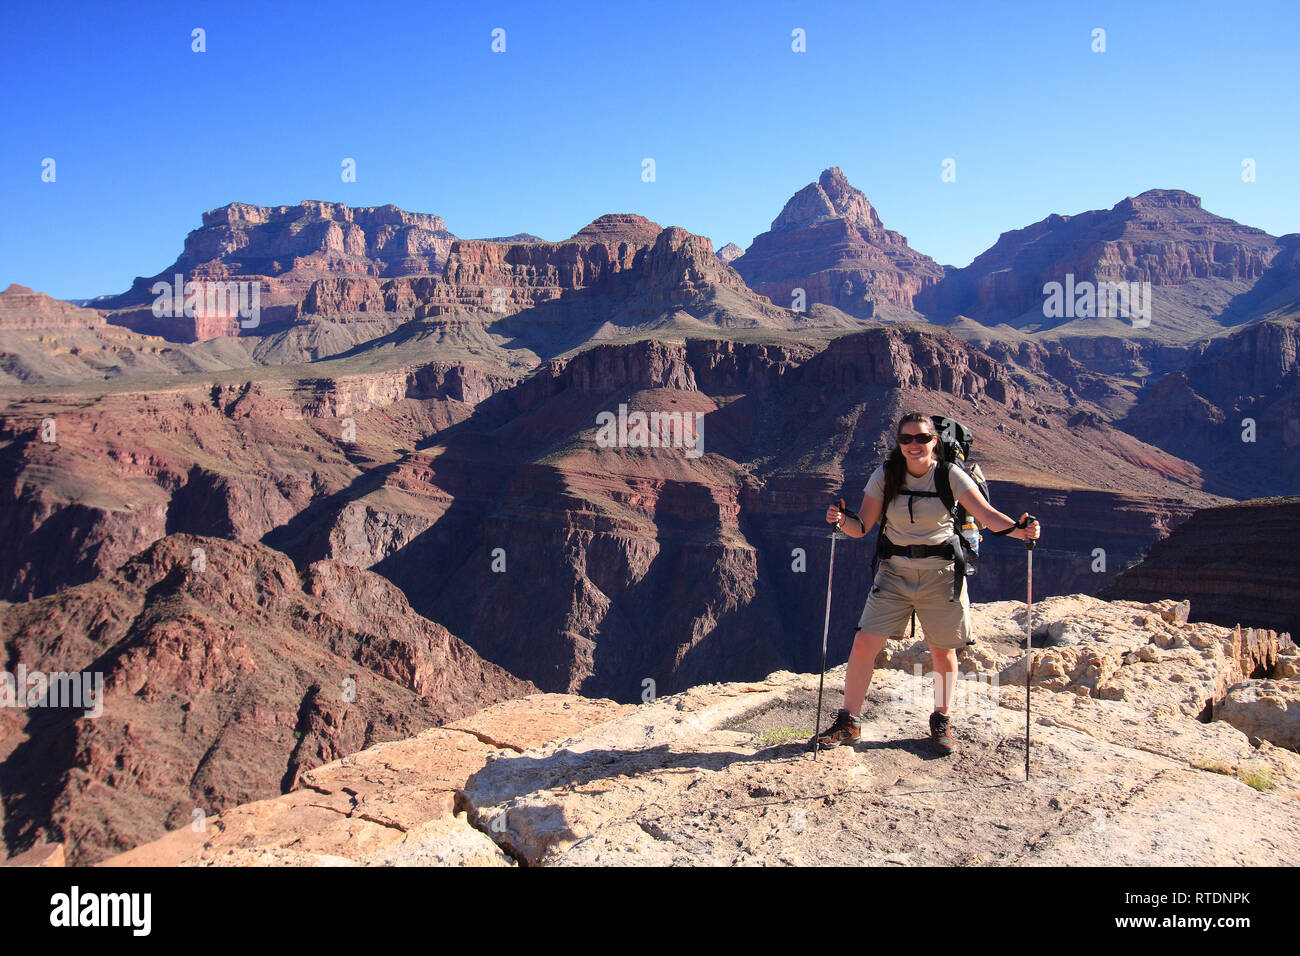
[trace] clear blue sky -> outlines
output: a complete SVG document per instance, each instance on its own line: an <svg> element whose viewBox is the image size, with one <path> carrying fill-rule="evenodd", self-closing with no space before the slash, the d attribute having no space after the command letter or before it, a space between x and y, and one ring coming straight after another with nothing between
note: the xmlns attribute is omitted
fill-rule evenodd
<svg viewBox="0 0 1300 956"><path fill-rule="evenodd" d="M137 274L152 275L172 263L203 211L234 201L268 205L320 199L437 213L459 237L483 237L525 231L559 241L604 212L632 212L742 247L768 228L787 198L836 164L878 209L886 225L944 264L965 265L1004 232L1048 215L1105 207L1151 187L1183 188L1202 196L1206 209L1277 234L1300 231L1300 3L788 3L427 2L272 3L6 3L0 35L5 139L0 168L0 285L18 282L66 299L124 291ZM207 29L207 53L190 52L192 28ZM357 159L357 183L340 181L342 158ZM807 53L791 52L791 30L806 30ZM489 50L494 27L506 29L506 53ZM955 158L957 182L940 182L940 163ZM641 182L642 158L657 162L657 182ZM1245 156L1257 160L1257 182L1240 180ZM1095 27L1106 29L1106 53L1090 51ZM56 183L40 181L45 157L56 159Z"/></svg>

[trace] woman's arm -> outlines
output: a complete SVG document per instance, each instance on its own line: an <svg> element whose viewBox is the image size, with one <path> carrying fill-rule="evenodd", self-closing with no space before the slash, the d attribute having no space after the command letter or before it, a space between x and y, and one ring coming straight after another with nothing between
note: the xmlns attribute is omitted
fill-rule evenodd
<svg viewBox="0 0 1300 956"><path fill-rule="evenodd" d="M1008 516L993 508L984 498L977 488L971 488L959 500L967 512L992 531L1002 531L1015 526L1017 522ZM1022 539L1038 539L1040 532L1039 523L1034 519L1027 527L1014 530L1007 536ZM1022 521L1031 516L1026 513L1021 519Z"/></svg>

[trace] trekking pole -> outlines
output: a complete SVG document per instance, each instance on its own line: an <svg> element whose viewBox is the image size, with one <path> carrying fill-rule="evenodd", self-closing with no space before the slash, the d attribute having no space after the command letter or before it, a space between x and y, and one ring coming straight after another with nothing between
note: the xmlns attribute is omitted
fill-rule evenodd
<svg viewBox="0 0 1300 956"><path fill-rule="evenodd" d="M814 734L815 749L814 758L816 759L820 751L820 723L821 719L829 624L833 576L833 571L835 540L839 527L839 521L830 531L830 539L831 543L825 618L821 656L821 675L819 681L819 687L817 717ZM843 515L848 512L844 505L844 500L840 499L837 506Z"/></svg>
<svg viewBox="0 0 1300 956"><path fill-rule="evenodd" d="M1032 625L1032 555L1035 542L1031 539L1025 538L1027 557L1027 665L1026 688L1026 752L1025 763L1026 783L1030 777L1030 702L1033 666ZM1025 527L1037 520L1031 514L1025 523Z"/></svg>

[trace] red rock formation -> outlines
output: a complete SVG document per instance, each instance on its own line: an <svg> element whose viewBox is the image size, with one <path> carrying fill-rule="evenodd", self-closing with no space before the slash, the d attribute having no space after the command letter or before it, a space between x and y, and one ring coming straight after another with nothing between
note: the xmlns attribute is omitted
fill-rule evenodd
<svg viewBox="0 0 1300 956"><path fill-rule="evenodd" d="M178 273L187 282L244 280L260 282L263 314L258 327L291 321L318 280L347 277L367 279L440 273L454 237L439 216L406 212L392 205L360 208L334 203L305 201L295 206L265 207L236 203L205 213L202 227L190 233L178 261L155 277L137 279L126 294L105 299L101 307L114 310L113 321L139 331L183 341L238 334L238 326L204 324L181 315L156 318L150 308L156 297L152 290L157 281L174 284ZM316 292L317 299L358 295L362 285Z"/></svg>
<svg viewBox="0 0 1300 956"><path fill-rule="evenodd" d="M10 407L0 419L0 488L7 502L0 510L0 534L24 546L0 551L0 598L22 600L101 577L168 532L187 531L252 543L297 517L316 497L336 493L397 448L412 448L421 436L465 417L468 408L515 382L513 378L463 364L435 363L383 373L310 382L291 388L259 385L201 386L147 394L117 394L71 405L40 399ZM419 402L418 412L400 419L378 413L370 423L362 415L409 399ZM352 415L359 420L357 443L341 441L342 419ZM53 422L52 441L42 441L42 422Z"/></svg>
<svg viewBox="0 0 1300 956"><path fill-rule="evenodd" d="M320 317L356 317L358 313L397 313L412 318L420 302L432 295L438 280L430 275L382 279L344 277L319 279L314 281L299 310L298 321L309 323Z"/></svg>
<svg viewBox="0 0 1300 956"><path fill-rule="evenodd" d="M86 864L193 822L196 809L205 815L291 790L302 772L381 741L400 739L471 713L496 701L536 690L485 661L443 628L414 614L398 590L375 574L327 562L311 565L300 575L286 557L259 545L239 545L212 538L173 535L161 540L110 576L30 603L2 608L5 659L30 671L100 674L102 714L84 717L83 708L10 710L0 739L0 781L6 808L5 844L12 852L46 836L70 843L74 864Z"/></svg>
<svg viewBox="0 0 1300 956"><path fill-rule="evenodd" d="M1182 463L1084 414L1021 370L941 333L899 326L871 330L834 341L828 349L701 340L600 346L546 364L529 379L482 402L470 420L429 440L437 452L413 456L311 522L311 531L281 544L304 561L326 556L372 568L402 586L416 608L470 638L478 651L545 687L637 699L646 677L665 687L804 664L801 644L791 636L815 616L824 594L807 586L823 557L820 513L831 494L858 496L899 411L919 405L956 414L976 427L982 459L1001 509L1039 513L1056 538L1036 552L1039 593L1095 589L1203 502L1216 500L1192 490L1199 477ZM704 414L705 455L693 461L678 448L598 448L594 440L596 414L624 403L634 410ZM976 587L981 599L1023 595L1023 551L991 541ZM838 583L837 634L847 634L865 596L867 545L854 542ZM793 547L807 550L808 577L790 571ZM1026 352L1040 362L1069 361L1037 347ZM1094 570L1097 548L1106 552L1108 568ZM492 569L497 547L506 564Z"/></svg>
<svg viewBox="0 0 1300 956"><path fill-rule="evenodd" d="M849 183L838 167L832 167L790 199L767 233L758 236L737 262L737 269L751 288L787 309L791 305L793 288L804 288L808 306L815 302L830 304L852 315L871 317L880 303L911 308L916 295L942 278L945 269L909 247L904 236L884 228L879 216L863 194Z"/></svg>
<svg viewBox="0 0 1300 956"><path fill-rule="evenodd" d="M469 309L494 314L510 314L563 300L573 307L570 319L578 325L599 314L609 315L616 310L655 314L708 296L720 289L732 292L751 309L787 320L765 300L751 293L738 274L714 255L711 241L676 227L663 228L634 214L602 216L565 242L506 245L479 240L453 242L444 274L432 287L419 290L426 297L416 311L417 317L437 316Z"/></svg>
<svg viewBox="0 0 1300 956"><path fill-rule="evenodd" d="M1108 599L1151 600L1149 594L1190 601L1192 620L1212 622L1227 627L1241 626L1270 629L1295 635L1300 634L1300 606L1296 584L1300 576L1300 554L1294 545L1300 530L1300 497L1255 500L1200 509L1166 537L1154 543L1140 562L1129 568L1098 595Z"/></svg>
<svg viewBox="0 0 1300 956"><path fill-rule="evenodd" d="M646 246L637 236L614 235L601 238L579 234L565 243L498 244L481 240L457 240L451 244L444 273L417 314L421 317L468 309L493 310L513 312L557 299L565 293L597 286L615 273L631 269Z"/></svg>
<svg viewBox="0 0 1300 956"><path fill-rule="evenodd" d="M728 243L719 249L715 253L720 260L730 265L737 259L744 254L744 250L734 243Z"/></svg>
<svg viewBox="0 0 1300 956"><path fill-rule="evenodd" d="M598 218L577 232L569 241L580 243L598 242L603 243L617 242L638 245L647 245L654 242L663 227L637 214L606 214Z"/></svg>
<svg viewBox="0 0 1300 956"><path fill-rule="evenodd" d="M915 307L936 320L962 313L990 324L1015 318L1034 309L1046 328L1065 320L1042 318L1045 283L1064 282L1068 273L1078 281L1150 282L1154 286L1178 285L1197 278L1233 282L1258 280L1281 248L1276 239L1265 232L1204 211L1197 196L1178 190L1153 189L1122 201L1110 210L1091 211L1072 216L1052 215L1028 227L1003 233L995 244L965 268L954 270L939 284L916 298Z"/></svg>
<svg viewBox="0 0 1300 956"><path fill-rule="evenodd" d="M1300 375L1296 352L1300 345L1300 321L1279 319L1259 322L1222 337L1192 345L1187 368L1165 374L1145 390L1120 424L1125 430L1147 442L1193 462L1213 477L1211 491L1241 498L1272 496L1297 492L1296 476L1300 474Z"/></svg>
<svg viewBox="0 0 1300 956"><path fill-rule="evenodd" d="M164 277L175 271L274 276L293 269L337 272L344 271L377 276L437 273L440 269L451 236L440 216L407 212L390 204L380 207L351 207L336 203L305 201L295 206L261 207L235 203L204 214L203 227L187 236L184 252L173 268L162 273Z"/></svg>
<svg viewBox="0 0 1300 956"><path fill-rule="evenodd" d="M102 313L94 309L81 308L17 284L12 284L0 294L0 331L13 330L84 329L102 327L106 322Z"/></svg>
<svg viewBox="0 0 1300 956"><path fill-rule="evenodd" d="M1247 396L1265 396L1288 387L1295 388L1298 367L1297 356L1300 351L1300 319L1264 321L1247 326L1228 335L1202 344L1200 357L1191 362L1187 370L1188 380L1198 391L1214 401L1227 404L1239 401Z"/></svg>

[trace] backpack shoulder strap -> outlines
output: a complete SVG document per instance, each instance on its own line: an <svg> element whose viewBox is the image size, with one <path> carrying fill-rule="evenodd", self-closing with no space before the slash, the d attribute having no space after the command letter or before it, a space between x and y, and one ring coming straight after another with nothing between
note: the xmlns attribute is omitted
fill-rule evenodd
<svg viewBox="0 0 1300 956"><path fill-rule="evenodd" d="M953 466L951 462L942 459L936 464L935 480L936 490L947 511L952 513L956 506L950 479L950 473Z"/></svg>

